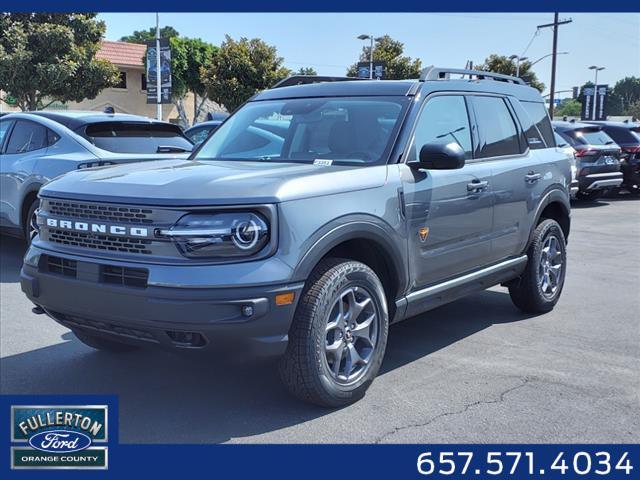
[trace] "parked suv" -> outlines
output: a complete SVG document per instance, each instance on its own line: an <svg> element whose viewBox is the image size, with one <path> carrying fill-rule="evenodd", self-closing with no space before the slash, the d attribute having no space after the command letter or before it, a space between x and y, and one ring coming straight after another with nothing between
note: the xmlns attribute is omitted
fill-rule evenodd
<svg viewBox="0 0 640 480"><path fill-rule="evenodd" d="M22 291L41 309L91 347L117 351L145 344L176 349L230 349L244 356L281 354L281 378L299 398L325 406L345 405L362 397L378 372L384 356L389 325L499 283L507 287L515 305L528 313L550 312L562 293L566 271L566 242L570 226L570 160L557 148L541 94L517 78L477 71L430 68L414 81L329 81L318 83L323 78L293 78L255 96L237 111L186 161L178 160L138 163L73 172L53 181L41 190L40 233L26 254L21 276ZM455 73L469 78L451 79Z"/></svg>
<svg viewBox="0 0 640 480"><path fill-rule="evenodd" d="M193 146L178 126L135 115L77 111L61 112L44 112L12 113L0 118L0 231L31 240L37 233L35 212L38 206L37 194L41 186L49 180L72 170L99 166L165 158L187 157Z"/></svg>
<svg viewBox="0 0 640 480"><path fill-rule="evenodd" d="M609 190L620 186L623 180L619 158L621 154L621 148L602 130L602 126L572 121L553 121L553 129L576 150L577 172L579 189L575 197L580 200L595 200Z"/></svg>
<svg viewBox="0 0 640 480"><path fill-rule="evenodd" d="M621 187L625 189L630 193L636 195L640 195L640 124L627 121L622 122L606 121L600 122L588 122L601 126L603 131L613 139L621 148L620 162L623 175L623 181Z"/></svg>

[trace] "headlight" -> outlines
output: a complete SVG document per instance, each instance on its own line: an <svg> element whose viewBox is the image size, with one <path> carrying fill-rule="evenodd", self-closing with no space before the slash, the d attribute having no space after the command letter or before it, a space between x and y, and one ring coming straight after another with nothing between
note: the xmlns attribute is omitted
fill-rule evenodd
<svg viewBox="0 0 640 480"><path fill-rule="evenodd" d="M190 258L210 258L245 257L253 255L261 251L269 243L269 230L267 222L261 215L251 212L235 212L231 213L209 214L190 214L183 217L170 229L158 231L158 235L171 238L176 244L182 254Z"/></svg>

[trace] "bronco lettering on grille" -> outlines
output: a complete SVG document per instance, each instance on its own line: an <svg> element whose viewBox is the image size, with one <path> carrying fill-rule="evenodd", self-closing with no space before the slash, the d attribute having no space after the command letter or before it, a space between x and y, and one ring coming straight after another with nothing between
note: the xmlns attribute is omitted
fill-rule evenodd
<svg viewBox="0 0 640 480"><path fill-rule="evenodd" d="M48 227L52 227L69 230L84 232L100 233L104 234L108 233L114 235L141 237L148 237L148 229L143 227L134 227L115 225L98 224L98 223L63 220L51 218L46 218L46 224Z"/></svg>

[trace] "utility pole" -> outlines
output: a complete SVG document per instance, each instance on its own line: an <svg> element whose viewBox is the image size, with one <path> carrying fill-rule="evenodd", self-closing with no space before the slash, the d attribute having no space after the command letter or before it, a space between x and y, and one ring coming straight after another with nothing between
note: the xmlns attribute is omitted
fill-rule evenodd
<svg viewBox="0 0 640 480"><path fill-rule="evenodd" d="M554 98L556 74L557 46L558 30L558 26L568 24L572 22L572 19L559 21L559 12L554 12L554 19L553 23L540 25L536 28L541 29L551 27L553 28L552 68L551 77L551 84L550 91L551 89L549 112L550 117L553 118L554 106Z"/></svg>
<svg viewBox="0 0 640 480"><path fill-rule="evenodd" d="M156 87L157 93L156 97L157 107L157 119L162 121L162 115L161 80L161 64L160 41L159 14L160 13L156 13Z"/></svg>

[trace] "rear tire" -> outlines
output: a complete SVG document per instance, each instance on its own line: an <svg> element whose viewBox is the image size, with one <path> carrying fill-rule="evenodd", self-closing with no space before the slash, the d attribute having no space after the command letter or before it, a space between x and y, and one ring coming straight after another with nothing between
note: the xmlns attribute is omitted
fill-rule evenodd
<svg viewBox="0 0 640 480"><path fill-rule="evenodd" d="M136 350L140 347L111 340L101 337L77 330L72 331L78 339L83 343L88 346L95 349L100 350L114 352L124 352Z"/></svg>
<svg viewBox="0 0 640 480"><path fill-rule="evenodd" d="M547 219L538 224L534 232L533 239L527 253L528 259L527 266L520 279L509 287L510 296L514 304L521 310L527 313L545 313L551 311L559 299L564 285L566 270L566 243L563 231L560 226L555 220Z"/></svg>
<svg viewBox="0 0 640 480"><path fill-rule="evenodd" d="M359 262L344 259L330 258L321 261L311 274L298 304L290 331L287 349L280 363L280 372L283 382L292 394L304 401L327 407L337 407L350 404L362 398L376 376L383 360L388 334L388 311L384 289L378 277L369 267Z"/></svg>

